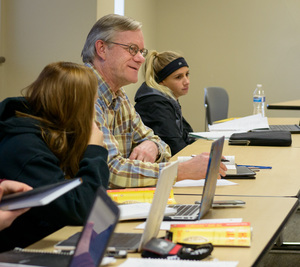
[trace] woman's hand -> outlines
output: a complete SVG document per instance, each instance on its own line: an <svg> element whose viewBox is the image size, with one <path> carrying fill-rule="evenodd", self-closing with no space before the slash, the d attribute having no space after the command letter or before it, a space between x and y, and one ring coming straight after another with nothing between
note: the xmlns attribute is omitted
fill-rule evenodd
<svg viewBox="0 0 300 267"><path fill-rule="evenodd" d="M22 192L27 191L32 189L32 187L20 182L8 180L4 180L0 185L0 202L1 200L3 195L12 194L10 193ZM16 218L22 214L29 210L29 208L25 208L27 209L21 209L10 211L1 211L0 209L0 231L7 227L9 227Z"/></svg>
<svg viewBox="0 0 300 267"><path fill-rule="evenodd" d="M100 130L99 129L95 121L94 121L92 125L92 129L90 138L88 144L91 145L96 145L103 146L104 139L103 134L104 133Z"/></svg>

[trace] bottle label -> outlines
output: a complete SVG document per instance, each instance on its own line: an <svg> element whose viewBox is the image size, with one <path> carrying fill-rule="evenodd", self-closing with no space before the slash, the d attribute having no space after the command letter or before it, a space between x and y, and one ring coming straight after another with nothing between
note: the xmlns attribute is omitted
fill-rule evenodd
<svg viewBox="0 0 300 267"><path fill-rule="evenodd" d="M265 102L265 97L253 97L253 102L259 103L264 102Z"/></svg>

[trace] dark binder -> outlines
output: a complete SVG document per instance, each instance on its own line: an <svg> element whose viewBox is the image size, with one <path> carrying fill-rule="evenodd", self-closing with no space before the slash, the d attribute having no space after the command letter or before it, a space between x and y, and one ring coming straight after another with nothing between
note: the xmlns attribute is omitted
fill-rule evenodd
<svg viewBox="0 0 300 267"><path fill-rule="evenodd" d="M290 146L292 142L291 135L292 134L288 131L250 131L252 132L239 133L235 133L231 135L229 141L229 145L241 145L262 146Z"/></svg>

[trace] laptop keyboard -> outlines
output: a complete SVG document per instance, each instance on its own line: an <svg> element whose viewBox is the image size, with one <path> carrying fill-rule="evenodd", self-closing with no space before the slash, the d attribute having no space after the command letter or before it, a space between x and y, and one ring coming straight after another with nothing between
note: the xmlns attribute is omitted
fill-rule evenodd
<svg viewBox="0 0 300 267"><path fill-rule="evenodd" d="M269 125L269 129L273 131L292 131L290 132L296 131L300 131L300 127L297 125Z"/></svg>
<svg viewBox="0 0 300 267"><path fill-rule="evenodd" d="M170 207L177 209L176 216L183 216L192 215L197 212L199 212L199 205L192 204L190 205L173 205Z"/></svg>
<svg viewBox="0 0 300 267"><path fill-rule="evenodd" d="M128 250L135 248L137 248L142 236L142 234L136 233L114 233L109 243L108 247L112 247L116 249L117 250L123 249Z"/></svg>

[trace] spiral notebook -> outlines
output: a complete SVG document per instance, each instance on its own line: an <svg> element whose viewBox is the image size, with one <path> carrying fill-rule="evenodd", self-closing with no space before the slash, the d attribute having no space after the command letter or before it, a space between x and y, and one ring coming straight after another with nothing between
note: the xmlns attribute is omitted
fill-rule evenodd
<svg viewBox="0 0 300 267"><path fill-rule="evenodd" d="M66 267L74 267L78 266L95 267L99 265L105 254L107 247L119 218L119 210L103 188L99 187L95 198L94 203L79 239L74 253L53 253L40 250L30 250L18 248L7 252L0 253L0 266L42 266L51 267L55 266Z"/></svg>

